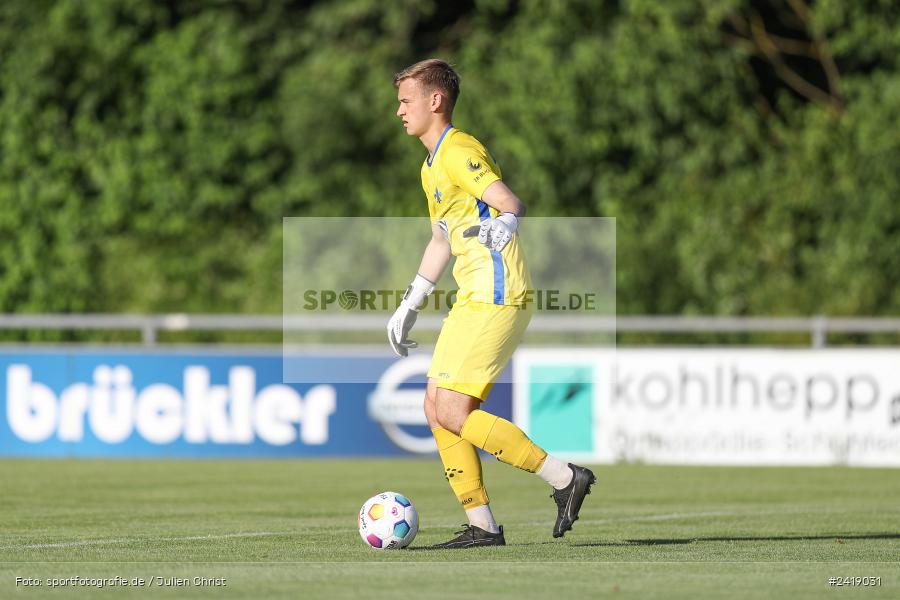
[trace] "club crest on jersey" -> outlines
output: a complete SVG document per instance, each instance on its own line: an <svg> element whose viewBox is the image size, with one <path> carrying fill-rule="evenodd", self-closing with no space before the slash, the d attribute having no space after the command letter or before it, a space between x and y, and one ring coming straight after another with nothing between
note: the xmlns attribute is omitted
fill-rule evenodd
<svg viewBox="0 0 900 600"><path fill-rule="evenodd" d="M473 162L471 158L469 158L466 162L467 169L473 172L474 172L478 171L481 167L481 163L479 162Z"/></svg>
<svg viewBox="0 0 900 600"><path fill-rule="evenodd" d="M438 188L436 186L434 195L436 202L436 203L440 203L442 199L442 195Z"/></svg>

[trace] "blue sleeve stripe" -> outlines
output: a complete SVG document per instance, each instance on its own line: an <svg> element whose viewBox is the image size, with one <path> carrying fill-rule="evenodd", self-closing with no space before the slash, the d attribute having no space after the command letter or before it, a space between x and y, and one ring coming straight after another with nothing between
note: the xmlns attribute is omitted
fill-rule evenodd
<svg viewBox="0 0 900 600"><path fill-rule="evenodd" d="M478 208L480 221L486 220L490 217L489 208L487 204L480 200L477 200L477 204Z"/></svg>
<svg viewBox="0 0 900 600"><path fill-rule="evenodd" d="M503 260L500 253L492 250L491 254L494 272L494 286L493 303L497 305L503 305L505 292L505 277ZM481 200L477 200L480 221L484 221L490 218L489 206Z"/></svg>

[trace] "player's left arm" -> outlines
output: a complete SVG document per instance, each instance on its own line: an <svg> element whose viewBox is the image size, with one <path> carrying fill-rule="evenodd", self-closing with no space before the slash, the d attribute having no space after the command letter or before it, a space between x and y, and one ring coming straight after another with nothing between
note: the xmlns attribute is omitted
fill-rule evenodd
<svg viewBox="0 0 900 600"><path fill-rule="evenodd" d="M518 221L525 216L526 208L524 204L503 181L498 179L492 183L484 190L481 200L488 205L501 213L498 217L485 220L481 225L478 235L479 242L495 251L500 252L504 249L518 229Z"/></svg>
<svg viewBox="0 0 900 600"><path fill-rule="evenodd" d="M461 144L447 147L443 165L451 181L468 194L500 212L499 217L483 219L477 228L470 228L478 232L478 241L492 250L501 252L516 233L518 226L518 219L525 215L525 207L521 200L516 196L493 169L486 150L480 145ZM463 237L471 235L467 229Z"/></svg>
<svg viewBox="0 0 900 600"><path fill-rule="evenodd" d="M501 213L510 213L514 215L518 218L524 218L526 211L526 206L506 184L501 180L497 180L490 184L485 190L481 199L484 202Z"/></svg>

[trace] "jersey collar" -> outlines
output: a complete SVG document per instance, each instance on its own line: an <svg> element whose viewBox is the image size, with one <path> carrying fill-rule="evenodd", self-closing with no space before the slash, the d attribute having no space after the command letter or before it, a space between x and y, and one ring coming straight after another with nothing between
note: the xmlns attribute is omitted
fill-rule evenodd
<svg viewBox="0 0 900 600"><path fill-rule="evenodd" d="M449 131L453 127L451 122L445 128L442 133L438 141L433 153L427 158L427 164L430 168L432 166L432 162L437 153L442 142L444 138Z"/></svg>

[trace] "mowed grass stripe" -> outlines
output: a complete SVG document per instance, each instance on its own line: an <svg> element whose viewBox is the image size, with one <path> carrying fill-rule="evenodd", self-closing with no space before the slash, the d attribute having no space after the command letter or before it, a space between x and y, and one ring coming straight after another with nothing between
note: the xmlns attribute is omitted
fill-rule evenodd
<svg viewBox="0 0 900 600"><path fill-rule="evenodd" d="M485 479L498 520L506 526L508 547L463 552L429 551L421 547L448 538L465 517L443 478L438 460L404 460L152 461L0 460L2 526L0 533L1 586L23 573L98 573L139 572L144 564L167 576L177 573L232 577L227 593L242 597L359 597L361 585L388 586L400 576L417 598L441 598L463 576L467 590L481 590L493 597L547 597L557 585L577 596L600 590L649 597L695 597L734 590L734 597L773 597L773 589L810 599L830 592L825 575L881 575L882 586L865 590L867 598L898 597L900 534L900 477L891 469L668 467L636 465L597 466L598 481L574 530L558 541L550 537L555 511L548 487L535 476L486 459ZM382 489L402 492L414 501L422 518L420 532L409 551L380 552L365 547L356 531L356 514L363 501ZM222 589L193 588L191 596L222 596Z"/></svg>

